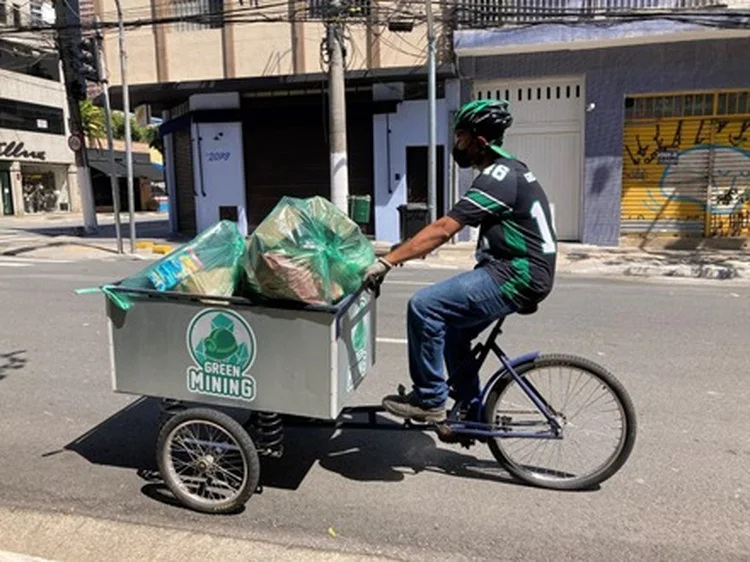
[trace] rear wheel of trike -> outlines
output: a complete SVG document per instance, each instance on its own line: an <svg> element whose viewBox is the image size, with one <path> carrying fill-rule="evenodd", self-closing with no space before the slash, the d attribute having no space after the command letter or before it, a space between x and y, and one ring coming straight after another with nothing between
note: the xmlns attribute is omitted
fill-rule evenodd
<svg viewBox="0 0 750 562"><path fill-rule="evenodd" d="M256 448L251 438L238 422L224 413L205 408L194 408L177 414L165 423L160 433L157 446L157 459L160 472L165 483L178 500L191 509L205 513L225 513L234 512L244 505L257 488L260 475L260 464Z"/></svg>
<svg viewBox="0 0 750 562"><path fill-rule="evenodd" d="M578 490L591 488L610 478L624 465L633 449L636 436L636 416L631 398L621 383L607 370L587 359L568 355L544 355L515 369L520 376L534 387L553 412L562 429L560 438L539 438L552 430L551 425L514 378L507 375L499 380L489 393L485 410L486 422L507 432L506 437L489 439L488 445L495 458L513 475L529 484L555 490Z"/></svg>

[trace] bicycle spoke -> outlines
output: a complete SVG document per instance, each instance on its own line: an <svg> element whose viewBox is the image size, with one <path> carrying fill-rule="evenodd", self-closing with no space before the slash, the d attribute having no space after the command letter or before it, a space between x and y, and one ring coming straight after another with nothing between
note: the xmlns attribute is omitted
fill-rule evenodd
<svg viewBox="0 0 750 562"><path fill-rule="evenodd" d="M546 480L568 480L594 474L610 463L622 446L625 432L625 418L620 402L606 381L585 369L572 364L554 364L547 366L539 366L527 371L522 375L526 381L537 389L541 398L556 412L563 431L559 439L544 439L542 443L535 439L496 438L495 442L505 457L514 465L529 473ZM503 414L512 418L512 423L532 423L538 418L540 424L548 425L547 421L522 389L515 381L511 380L495 403L498 421Z"/></svg>

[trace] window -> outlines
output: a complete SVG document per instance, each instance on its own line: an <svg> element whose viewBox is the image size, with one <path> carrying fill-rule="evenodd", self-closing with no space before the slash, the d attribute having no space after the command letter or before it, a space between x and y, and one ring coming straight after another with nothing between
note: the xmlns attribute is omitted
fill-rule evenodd
<svg viewBox="0 0 750 562"><path fill-rule="evenodd" d="M349 17L358 18L366 18L370 16L371 12L371 4L370 0L342 0L341 4L341 8ZM329 4L329 0L307 0L307 13L308 19L324 19L326 16L326 11Z"/></svg>
<svg viewBox="0 0 750 562"><path fill-rule="evenodd" d="M626 119L641 119L697 117L720 115L741 115L750 114L750 90L745 91L710 93L701 92L663 96L649 96L625 98L625 113Z"/></svg>
<svg viewBox="0 0 750 562"><path fill-rule="evenodd" d="M0 0L0 25L6 25L7 23L7 5L5 0Z"/></svg>
<svg viewBox="0 0 750 562"><path fill-rule="evenodd" d="M0 39L0 69L6 70L55 81L59 81L60 77L57 54L53 51L45 53L42 53L14 41L7 41Z"/></svg>
<svg viewBox="0 0 750 562"><path fill-rule="evenodd" d="M740 92L731 92L719 94L717 113L720 115L745 114L750 114L750 91L744 91Z"/></svg>
<svg viewBox="0 0 750 562"><path fill-rule="evenodd" d="M64 135L64 118L62 109L0 98L0 128L16 130L48 133Z"/></svg>
<svg viewBox="0 0 750 562"><path fill-rule="evenodd" d="M13 26L16 27L21 27L22 25L21 11L20 6L19 6L15 4L13 6Z"/></svg>
<svg viewBox="0 0 750 562"><path fill-rule="evenodd" d="M173 24L174 31L191 31L203 29L214 29L223 27L224 23L224 11L223 0L172 0L171 5L172 17L186 18L186 21L180 21Z"/></svg>

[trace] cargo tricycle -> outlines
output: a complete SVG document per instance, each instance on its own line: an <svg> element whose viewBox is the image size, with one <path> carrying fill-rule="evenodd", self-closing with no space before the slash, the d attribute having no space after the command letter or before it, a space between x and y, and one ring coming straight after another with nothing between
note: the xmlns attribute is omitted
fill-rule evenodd
<svg viewBox="0 0 750 562"><path fill-rule="evenodd" d="M126 293L134 304L125 310L106 298L114 392L161 398L163 418L156 448L160 477L183 506L205 513L231 513L244 505L260 488L260 456L283 456L285 419L360 429L387 429L433 431L441 441L469 447L484 443L503 468L523 482L550 489L578 490L593 487L614 475L626 461L635 443L636 421L631 398L614 376L592 361L569 355L542 355L533 352L511 359L497 344L503 321L496 322L485 341L475 344L471 360L481 367L492 353L499 365L483 386L480 407L469 410L453 400L446 422L435 424L389 418L379 406L347 407L347 403L375 364L377 337L376 296L363 289L331 306L252 302L239 297L212 297L114 286L109 291ZM249 415L244 423L224 412L224 408L244 410Z"/></svg>

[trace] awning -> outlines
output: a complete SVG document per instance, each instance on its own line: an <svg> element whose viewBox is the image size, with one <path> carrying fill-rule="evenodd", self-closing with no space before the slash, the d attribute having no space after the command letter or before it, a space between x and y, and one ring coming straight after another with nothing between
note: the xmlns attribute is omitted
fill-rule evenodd
<svg viewBox="0 0 750 562"><path fill-rule="evenodd" d="M282 90L303 90L312 86L327 88L327 74L319 73L308 74L246 77L242 78L137 84L129 85L129 96L131 108L143 104L150 104L153 112L158 114L162 109L169 109L187 100L192 94L230 92L266 92ZM427 80L427 66L423 65L416 67L397 67L350 71L346 72L346 87L361 87L383 82L419 82ZM436 73L436 80L443 80L457 76L455 66L451 63L437 64ZM110 88L111 105L113 109L122 109L122 87L118 85ZM103 95L94 101L103 106Z"/></svg>
<svg viewBox="0 0 750 562"><path fill-rule="evenodd" d="M133 155L133 178L145 178L151 181L159 182L164 181L163 166L159 165L161 169L157 168L157 164L153 163L149 160L144 160ZM92 151L88 151L88 161L90 167L106 175L110 174L111 168L108 156L106 152ZM118 178L122 178L127 177L127 169L125 159L125 153L116 150L115 155L115 173Z"/></svg>

